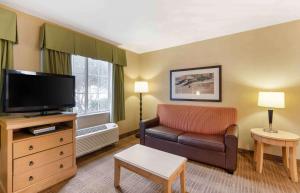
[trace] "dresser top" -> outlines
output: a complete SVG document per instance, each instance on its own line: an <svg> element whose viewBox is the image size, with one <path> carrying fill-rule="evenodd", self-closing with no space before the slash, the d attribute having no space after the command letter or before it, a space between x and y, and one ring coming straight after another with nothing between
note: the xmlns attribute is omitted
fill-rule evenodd
<svg viewBox="0 0 300 193"><path fill-rule="evenodd" d="M63 122L76 120L76 114L74 113L67 113L63 114L52 115L42 116L31 117L17 116L6 116L0 117L0 122L1 128L4 128L10 130L18 129L27 127L31 127L40 125L44 125L48 124L57 123Z"/></svg>

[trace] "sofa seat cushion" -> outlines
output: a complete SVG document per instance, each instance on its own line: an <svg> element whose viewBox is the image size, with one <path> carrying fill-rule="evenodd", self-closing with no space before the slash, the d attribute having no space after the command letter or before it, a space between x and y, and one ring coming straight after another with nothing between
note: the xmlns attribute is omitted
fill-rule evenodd
<svg viewBox="0 0 300 193"><path fill-rule="evenodd" d="M220 135L209 135L205 134L189 133L184 133L178 137L178 142L182 144L188 145L204 149L220 152L225 152L224 136Z"/></svg>
<svg viewBox="0 0 300 193"><path fill-rule="evenodd" d="M146 135L154 137L171 141L177 142L178 138L178 136L184 133L183 131L169 128L164 126L158 126L154 127L151 128L147 129L146 130Z"/></svg>

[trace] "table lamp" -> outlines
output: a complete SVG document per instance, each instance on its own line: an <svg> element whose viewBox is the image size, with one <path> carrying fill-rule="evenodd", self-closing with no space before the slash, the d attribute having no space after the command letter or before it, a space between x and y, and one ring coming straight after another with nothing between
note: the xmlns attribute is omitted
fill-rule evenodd
<svg viewBox="0 0 300 193"><path fill-rule="evenodd" d="M142 120L142 95L143 93L147 93L149 89L148 88L148 82L146 81L135 81L134 90L135 93L139 93L140 97L140 123ZM135 136L139 137L139 133Z"/></svg>
<svg viewBox="0 0 300 193"><path fill-rule="evenodd" d="M258 106L268 108L269 127L268 129L264 129L264 131L273 133L277 133L278 131L273 129L272 127L273 119L273 109L276 108L285 108L285 96L284 92L259 92L258 99Z"/></svg>

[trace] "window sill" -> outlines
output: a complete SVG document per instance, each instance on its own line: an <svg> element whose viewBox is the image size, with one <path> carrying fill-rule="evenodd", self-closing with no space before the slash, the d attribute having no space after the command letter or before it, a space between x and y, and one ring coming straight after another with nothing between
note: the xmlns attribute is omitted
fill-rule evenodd
<svg viewBox="0 0 300 193"><path fill-rule="evenodd" d="M84 117L95 116L103 114L110 114L110 112L108 111L106 112L98 112L94 113L82 114L77 114L77 118Z"/></svg>

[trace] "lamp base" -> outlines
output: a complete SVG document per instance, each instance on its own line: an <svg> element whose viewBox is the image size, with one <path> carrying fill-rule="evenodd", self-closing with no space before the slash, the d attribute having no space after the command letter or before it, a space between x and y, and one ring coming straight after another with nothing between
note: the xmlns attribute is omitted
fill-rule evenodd
<svg viewBox="0 0 300 193"><path fill-rule="evenodd" d="M278 133L278 131L271 128L266 128L262 130L265 132L274 133Z"/></svg>
<svg viewBox="0 0 300 193"><path fill-rule="evenodd" d="M269 126L269 128L265 128L264 131L265 132L274 133L278 133L278 131L273 129L272 125L273 121L273 109L269 109L268 112Z"/></svg>

